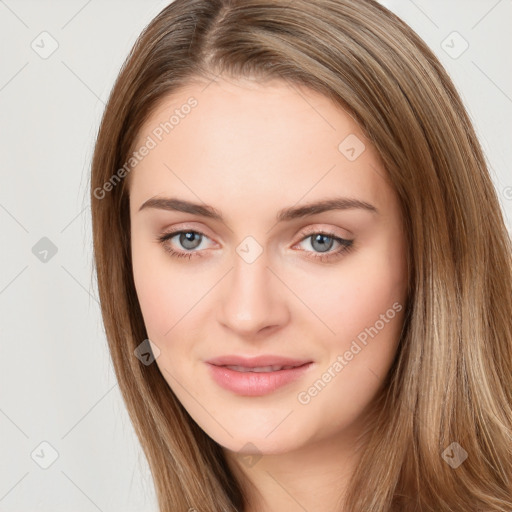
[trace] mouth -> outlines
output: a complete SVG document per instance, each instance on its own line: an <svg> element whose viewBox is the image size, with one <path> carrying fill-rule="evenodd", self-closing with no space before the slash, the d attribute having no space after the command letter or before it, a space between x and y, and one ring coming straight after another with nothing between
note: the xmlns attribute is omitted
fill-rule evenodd
<svg viewBox="0 0 512 512"><path fill-rule="evenodd" d="M230 365L223 365L221 366L229 369L240 372L246 372L265 373L292 369L297 367L295 366L286 366L278 365L255 367L249 367Z"/></svg>
<svg viewBox="0 0 512 512"><path fill-rule="evenodd" d="M261 396L277 390L301 378L308 369L313 365L313 361L287 358L276 356L261 356L254 358L248 358L237 356L224 356L206 361L212 378L221 387L241 396Z"/></svg>

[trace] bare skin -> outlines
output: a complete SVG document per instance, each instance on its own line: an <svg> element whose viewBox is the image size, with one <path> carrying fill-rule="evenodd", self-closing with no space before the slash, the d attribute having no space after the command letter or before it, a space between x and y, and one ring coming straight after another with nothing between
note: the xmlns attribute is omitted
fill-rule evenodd
<svg viewBox="0 0 512 512"><path fill-rule="evenodd" d="M376 152L351 117L320 94L279 81L265 83L221 78L209 85L195 83L165 99L140 131L137 147L176 109L192 96L199 102L137 165L130 176L130 211L134 279L149 338L161 352L155 361L172 390L199 426L222 447L234 472L249 481L247 511L339 511L337 504L358 461L366 417L396 354L405 310L407 281L406 252L398 201ZM299 379L259 396L248 396L223 388L213 379L206 360L228 354L250 357L268 353L312 362ZM333 209L277 222L278 211L340 197L361 200L374 208ZM140 206L150 199L168 197L209 205L222 214L223 221L195 213ZM193 233L188 246L179 234L160 243L157 236L179 230ZM167 248L191 257L171 256ZM249 263L244 254L259 255Z"/></svg>

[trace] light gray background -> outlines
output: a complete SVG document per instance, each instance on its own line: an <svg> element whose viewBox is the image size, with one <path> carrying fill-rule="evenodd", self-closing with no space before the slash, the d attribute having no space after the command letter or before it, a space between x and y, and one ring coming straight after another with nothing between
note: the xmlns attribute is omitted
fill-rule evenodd
<svg viewBox="0 0 512 512"><path fill-rule="evenodd" d="M0 0L0 41L1 177L0 200L1 252L0 277L0 511L156 511L156 502L149 470L125 410L106 347L92 268L92 250L88 191L90 163L95 136L106 99L122 63L140 31L169 1L102 0L42 1ZM510 228L512 216L511 129L512 75L509 51L512 46L512 0L381 0L415 29L438 55L457 85L473 120L487 156ZM44 262L32 250L43 236L49 238L58 251ZM50 49L53 37L59 47L46 59L39 54ZM45 440L59 455L46 470L40 466L52 462L52 450ZM470 47L455 59L465 41ZM45 30L52 36L39 36Z"/></svg>

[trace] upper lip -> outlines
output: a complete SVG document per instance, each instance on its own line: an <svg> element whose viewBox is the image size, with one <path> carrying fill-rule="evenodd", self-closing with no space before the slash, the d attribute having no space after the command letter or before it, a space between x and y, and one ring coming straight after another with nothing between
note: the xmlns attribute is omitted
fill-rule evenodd
<svg viewBox="0 0 512 512"><path fill-rule="evenodd" d="M226 355L213 358L206 361L208 363L217 366L239 366L249 368L261 367L278 365L281 366L290 366L297 367L312 362L311 360L290 358L273 355L263 355L255 357L247 357L232 355Z"/></svg>

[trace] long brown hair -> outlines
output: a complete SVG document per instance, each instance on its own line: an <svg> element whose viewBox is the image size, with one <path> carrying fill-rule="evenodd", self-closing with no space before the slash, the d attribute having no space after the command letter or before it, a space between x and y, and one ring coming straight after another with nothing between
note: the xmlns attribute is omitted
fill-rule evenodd
<svg viewBox="0 0 512 512"><path fill-rule="evenodd" d="M370 436L348 492L343 510L372 512L481 510L508 512L512 511L512 247L481 147L456 88L434 54L410 27L374 0L175 0L151 21L136 42L113 87L99 130L92 163L91 192L94 253L104 326L121 392L150 466L161 511L242 511L246 503L242 487L229 469L220 446L200 429L173 394L156 364L144 365L134 355L134 350L147 336L133 281L130 248L129 188L126 169L138 132L160 100L196 79L211 79L220 73L234 77L254 76L262 81L276 78L321 92L353 116L380 154L401 204L406 229L410 277L407 315L399 348L382 393ZM456 469L447 463L443 455L456 442L468 456Z"/></svg>

